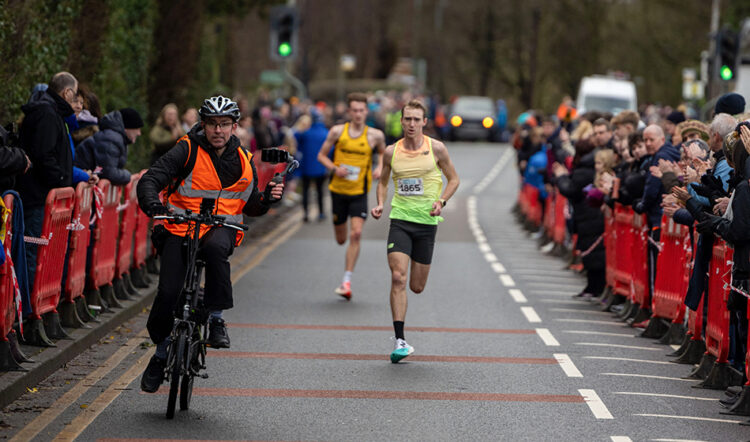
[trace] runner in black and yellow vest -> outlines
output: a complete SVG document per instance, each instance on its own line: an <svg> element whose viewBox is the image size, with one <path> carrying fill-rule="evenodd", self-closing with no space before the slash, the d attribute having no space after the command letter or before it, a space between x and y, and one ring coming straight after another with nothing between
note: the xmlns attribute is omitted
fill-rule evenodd
<svg viewBox="0 0 750 442"><path fill-rule="evenodd" d="M401 122L404 130L404 138L386 148L384 153L381 179L377 188L377 206L372 209L373 218L379 219L383 212L383 203L387 196L389 178L392 173L395 190L390 215L391 222L387 245L388 261L392 276L391 281L390 300L395 336L395 347L390 356L391 362L397 363L415 350L404 339L404 324L407 307L406 280L409 271L409 287L415 294L424 291L430 268L438 222L442 221L441 211L458 187L459 178L444 144L423 134L423 128L427 121L425 107L420 101L412 100L406 104L402 110ZM443 190L442 174L447 178L447 184Z"/></svg>
<svg viewBox="0 0 750 442"><path fill-rule="evenodd" d="M318 155L318 159L332 174L331 182L329 186L332 202L332 215L336 240L339 245L345 244L348 235L350 241L346 252L344 277L341 284L334 292L347 299L351 299L351 277L359 254L361 234L368 210L367 196L373 179L378 179L380 175L382 154L385 148L385 139L382 131L365 125L367 114L367 95L359 93L353 93L348 95L348 104L349 122L332 127ZM373 168L373 153L378 153L379 165ZM328 155L333 147L333 161ZM347 230L347 219L351 220Z"/></svg>

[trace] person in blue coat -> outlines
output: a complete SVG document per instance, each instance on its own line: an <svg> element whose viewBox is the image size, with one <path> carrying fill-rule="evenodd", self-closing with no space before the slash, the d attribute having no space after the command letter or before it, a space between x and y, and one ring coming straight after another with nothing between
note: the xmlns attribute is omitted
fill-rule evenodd
<svg viewBox="0 0 750 442"><path fill-rule="evenodd" d="M304 213L303 221L308 222L309 191L311 184L314 184L317 192L317 202L319 211L318 220L325 220L325 212L323 208L323 191L327 174L327 170L317 159L317 155L321 148L328 134L328 130L323 121L321 113L315 108L311 108L312 125L305 131L294 134L297 141L297 153L300 157L300 174L302 177L302 202Z"/></svg>

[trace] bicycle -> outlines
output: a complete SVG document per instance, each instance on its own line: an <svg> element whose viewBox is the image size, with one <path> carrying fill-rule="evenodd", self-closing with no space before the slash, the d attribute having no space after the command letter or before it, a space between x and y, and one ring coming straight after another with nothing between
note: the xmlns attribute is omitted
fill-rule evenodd
<svg viewBox="0 0 750 442"><path fill-rule="evenodd" d="M170 383L166 417L171 420L174 416L177 398L179 392L181 410L187 410L190 404L195 377L208 378L208 374L200 372L206 369L206 354L208 323L208 313L202 306L203 294L200 285L205 262L197 258L200 238L199 234L201 226L220 227L227 227L237 230L249 230L249 225L227 222L224 216L211 214L215 204L214 199L203 199L199 215L188 210L181 214L157 215L154 219L166 220L176 224L188 223L187 246L187 267L181 295L185 297L182 311L175 311L175 322L171 333L167 359L165 379Z"/></svg>

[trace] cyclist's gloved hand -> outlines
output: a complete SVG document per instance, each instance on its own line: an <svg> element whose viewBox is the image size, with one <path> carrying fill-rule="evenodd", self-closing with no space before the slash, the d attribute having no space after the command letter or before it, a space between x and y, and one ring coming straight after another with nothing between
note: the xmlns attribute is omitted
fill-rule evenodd
<svg viewBox="0 0 750 442"><path fill-rule="evenodd" d="M158 203L153 203L148 207L147 214L151 217L153 217L159 215L166 215L170 213L169 209L161 203L157 202Z"/></svg>
<svg viewBox="0 0 750 442"><path fill-rule="evenodd" d="M267 204L272 204L277 202L281 200L281 197L277 198L272 195L272 192L275 187L281 185L283 189L283 177L274 177L267 185L264 191L263 197L263 201Z"/></svg>

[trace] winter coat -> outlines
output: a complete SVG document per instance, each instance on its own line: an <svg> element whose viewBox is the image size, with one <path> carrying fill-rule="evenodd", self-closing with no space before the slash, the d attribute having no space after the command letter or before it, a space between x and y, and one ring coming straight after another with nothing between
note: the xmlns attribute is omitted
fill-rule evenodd
<svg viewBox="0 0 750 442"><path fill-rule="evenodd" d="M327 169L317 159L317 155L325 140L328 134L328 130L322 122L315 122L308 130L294 135L297 141L297 152L300 157L300 174L304 177L321 177L327 175Z"/></svg>
<svg viewBox="0 0 750 442"><path fill-rule="evenodd" d="M16 184L25 209L44 206L47 195L51 189L72 186L73 182L73 154L64 117L73 114L73 108L61 97L52 91L41 91L33 94L29 102L21 107L25 115L20 132L21 145L34 166L27 173L18 177Z"/></svg>
<svg viewBox="0 0 750 442"><path fill-rule="evenodd" d="M647 213L649 227L660 227L662 212L661 204L662 200L662 196L665 192L661 179L654 176L649 173L647 174L643 194L641 201L634 205L634 210L638 213ZM649 166L658 166L659 160L664 159L668 161L677 162L680 158L680 151L669 143L665 143L653 156Z"/></svg>
<svg viewBox="0 0 750 442"><path fill-rule="evenodd" d="M594 159L596 153L592 152L583 156L578 164L569 175L565 175L557 178L557 186L561 194L566 197L572 206L575 231L578 235L577 250L586 251L597 241L604 231L604 218L600 209L593 207L587 203L584 188L593 182L595 176ZM605 268L605 248L602 240L588 255L582 258L584 268L592 270L600 270Z"/></svg>
<svg viewBox="0 0 750 442"><path fill-rule="evenodd" d="M27 165L26 157L23 150L19 148L13 147L0 146L0 194L3 192L12 188L15 182L15 176L18 175L23 174Z"/></svg>
<svg viewBox="0 0 750 442"><path fill-rule="evenodd" d="M122 117L119 111L114 111L105 115L99 122L100 131L80 143L76 149L75 165L81 169L96 170L99 166L102 170L97 174L100 178L109 180L113 185L124 185L130 182L131 173L125 169L127 158L127 146L130 142L126 134Z"/></svg>

